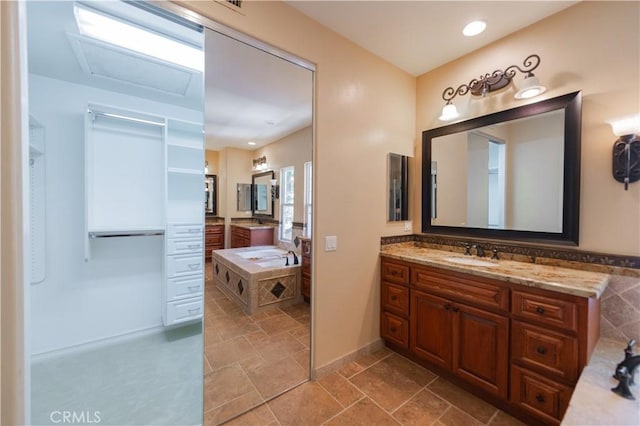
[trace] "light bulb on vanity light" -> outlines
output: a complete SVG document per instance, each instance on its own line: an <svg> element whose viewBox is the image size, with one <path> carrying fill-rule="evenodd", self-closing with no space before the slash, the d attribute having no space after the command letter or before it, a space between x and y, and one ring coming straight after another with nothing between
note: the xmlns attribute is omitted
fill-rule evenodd
<svg viewBox="0 0 640 426"><path fill-rule="evenodd" d="M539 81L537 77L532 73L528 73L524 78L524 80L519 84L519 88L514 97L517 99L527 99L532 98L541 94L546 91L546 87L542 86Z"/></svg>
<svg viewBox="0 0 640 426"><path fill-rule="evenodd" d="M440 121L450 121L455 119L459 117L459 114L457 110L456 106L449 101L445 105L442 110L441 116L439 118Z"/></svg>

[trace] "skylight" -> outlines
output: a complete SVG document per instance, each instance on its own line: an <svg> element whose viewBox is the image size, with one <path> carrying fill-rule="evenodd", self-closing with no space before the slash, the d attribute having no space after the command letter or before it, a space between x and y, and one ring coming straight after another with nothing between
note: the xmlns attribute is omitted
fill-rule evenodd
<svg viewBox="0 0 640 426"><path fill-rule="evenodd" d="M126 22L85 7L80 4L75 4L74 9L76 21L81 34L90 37L131 50L165 61L201 72L204 70L204 55L202 50L174 40Z"/></svg>

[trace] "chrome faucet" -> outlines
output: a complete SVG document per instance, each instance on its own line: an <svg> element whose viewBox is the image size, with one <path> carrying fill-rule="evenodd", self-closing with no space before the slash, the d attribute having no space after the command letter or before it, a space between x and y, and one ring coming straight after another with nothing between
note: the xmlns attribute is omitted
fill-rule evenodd
<svg viewBox="0 0 640 426"><path fill-rule="evenodd" d="M640 355L633 355L633 347L636 342L633 338L628 343L627 347L624 351L625 355L625 359L616 366L615 374L612 376L620 382L617 387L610 389L615 393L627 399L635 400L635 398L631 392L629 386L634 384L633 376L635 370L640 364Z"/></svg>

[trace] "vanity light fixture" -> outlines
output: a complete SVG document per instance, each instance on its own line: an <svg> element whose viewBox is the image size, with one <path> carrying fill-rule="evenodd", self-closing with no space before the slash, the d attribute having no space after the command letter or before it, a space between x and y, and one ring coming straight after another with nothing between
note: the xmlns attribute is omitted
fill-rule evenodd
<svg viewBox="0 0 640 426"><path fill-rule="evenodd" d="M270 181L271 187L271 191L272 199L279 199L279 186L277 183L277 179L271 179Z"/></svg>
<svg viewBox="0 0 640 426"><path fill-rule="evenodd" d="M439 118L442 121L450 121L460 116L456 107L451 101L458 95L463 96L470 92L474 96L485 96L492 92L503 88L510 84L517 71L525 75L524 81L514 96L518 99L522 99L534 97L544 92L546 88L540 84L532 71L536 69L540 63L540 56L533 54L527 57L523 63L523 68L517 65L512 65L503 70L498 69L491 73L487 73L477 79L475 78L466 84L462 84L456 89L449 87L444 90L442 96L446 103Z"/></svg>
<svg viewBox="0 0 640 426"><path fill-rule="evenodd" d="M256 142L250 141L249 140L248 145L253 146L257 145L256 144Z"/></svg>
<svg viewBox="0 0 640 426"><path fill-rule="evenodd" d="M253 170L255 171L260 170L260 171L268 169L269 166L267 162L266 156L263 156L253 160Z"/></svg>
<svg viewBox="0 0 640 426"><path fill-rule="evenodd" d="M628 188L629 184L640 180L640 114L609 122L614 135L618 137L613 146L612 169L613 176L616 181L623 183L626 191Z"/></svg>

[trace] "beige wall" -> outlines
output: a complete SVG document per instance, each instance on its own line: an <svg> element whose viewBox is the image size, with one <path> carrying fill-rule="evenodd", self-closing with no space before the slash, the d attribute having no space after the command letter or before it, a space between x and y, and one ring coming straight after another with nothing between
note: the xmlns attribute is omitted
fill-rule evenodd
<svg viewBox="0 0 640 426"><path fill-rule="evenodd" d="M208 163L208 166L209 174L212 174L217 175L219 172L219 165L218 167L219 156L218 151L206 150L205 151L205 161L209 162Z"/></svg>
<svg viewBox="0 0 640 426"><path fill-rule="evenodd" d="M542 63L535 73L549 90L543 95L528 102L533 102L579 90L583 90L582 132L580 249L640 256L640 183L632 184L627 192L611 175L611 149L615 139L606 121L639 112L640 106L640 39L638 31L640 23L640 2L590 2L580 3L512 35L419 77L417 83L416 131L418 135L424 130L442 125L437 120L443 105L441 94L446 87L468 82L471 78L513 64L520 65L526 56L533 53L540 55ZM481 115L527 103L513 99L513 87L483 99L466 96L459 102L468 107L469 116ZM415 202L414 217L419 217L421 204ZM413 193L416 200L422 199L416 184ZM421 158L421 147L417 146L417 158Z"/></svg>
<svg viewBox="0 0 640 426"><path fill-rule="evenodd" d="M315 131L314 164L315 174L314 287L312 297L314 301L314 366L320 367L379 338L378 254L380 235L402 234L402 223L387 224L386 219L386 154L392 152L413 156L413 142L415 135L415 78L392 66L307 18L286 4L278 2L243 2L244 16L214 2L190 2L187 6L200 13L316 64ZM335 252L324 252L324 238L328 235L337 235L339 249Z"/></svg>

